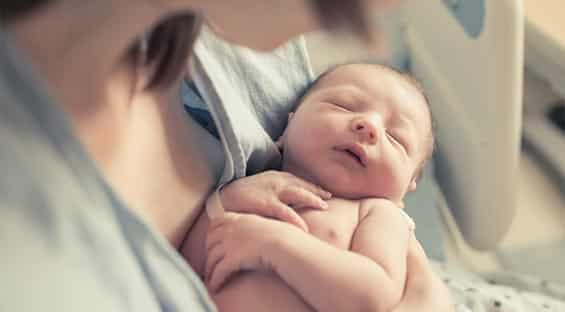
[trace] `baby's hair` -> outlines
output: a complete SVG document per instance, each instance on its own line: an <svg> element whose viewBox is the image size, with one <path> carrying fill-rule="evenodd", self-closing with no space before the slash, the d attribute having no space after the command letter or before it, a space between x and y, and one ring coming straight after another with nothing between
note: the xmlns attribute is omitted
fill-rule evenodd
<svg viewBox="0 0 565 312"><path fill-rule="evenodd" d="M355 62L351 63L343 63L332 66L321 74L314 80L307 85L299 94L292 111L296 111L300 105L312 90L314 90L319 83L327 76L339 68L350 65L363 65L374 66L374 67L396 76L409 85L416 89L416 90L422 97L427 107L431 125L428 137L429 144L428 151L422 159L416 172L416 180L420 179L423 172L424 166L432 157L435 146L434 132L435 126L429 99L424 90L422 84L411 75L386 65L373 63L358 63Z"/></svg>

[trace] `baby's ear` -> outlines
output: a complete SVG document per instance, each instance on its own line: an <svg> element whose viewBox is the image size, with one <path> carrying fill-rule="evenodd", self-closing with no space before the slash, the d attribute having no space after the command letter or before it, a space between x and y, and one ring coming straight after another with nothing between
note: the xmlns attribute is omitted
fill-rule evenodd
<svg viewBox="0 0 565 312"><path fill-rule="evenodd" d="M408 187L408 192L410 192L415 191L417 187L417 182L415 181L419 178L417 177L413 177Z"/></svg>

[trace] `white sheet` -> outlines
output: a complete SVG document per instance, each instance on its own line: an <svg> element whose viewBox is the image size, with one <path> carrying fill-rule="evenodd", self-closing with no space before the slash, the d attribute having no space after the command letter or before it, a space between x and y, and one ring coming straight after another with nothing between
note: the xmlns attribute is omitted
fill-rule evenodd
<svg viewBox="0 0 565 312"><path fill-rule="evenodd" d="M484 275L475 274L448 267L443 264L434 263L435 272L443 279L450 290L458 312L481 312L488 311L511 312L561 312L565 311L565 286L538 278L507 272L500 272Z"/></svg>

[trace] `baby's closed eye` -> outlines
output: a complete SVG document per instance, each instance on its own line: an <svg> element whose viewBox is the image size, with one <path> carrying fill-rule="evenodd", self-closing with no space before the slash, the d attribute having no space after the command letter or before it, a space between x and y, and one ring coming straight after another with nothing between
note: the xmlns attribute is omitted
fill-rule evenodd
<svg viewBox="0 0 565 312"><path fill-rule="evenodd" d="M399 148L402 149L405 154L408 155L408 151L407 146L404 140L400 138L400 136L390 133L392 132L387 131L386 134L387 136L393 143L395 145Z"/></svg>
<svg viewBox="0 0 565 312"><path fill-rule="evenodd" d="M351 104L341 101L333 100L335 101L328 101L327 103L337 110L348 112L352 112L354 110Z"/></svg>

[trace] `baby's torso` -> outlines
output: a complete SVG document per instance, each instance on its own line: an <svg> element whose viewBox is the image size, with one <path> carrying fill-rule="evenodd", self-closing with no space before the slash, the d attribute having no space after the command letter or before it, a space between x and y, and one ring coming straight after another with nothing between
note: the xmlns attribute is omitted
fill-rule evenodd
<svg viewBox="0 0 565 312"><path fill-rule="evenodd" d="M298 212L308 225L310 233L320 239L336 247L349 250L353 235L360 219L360 201L356 201L340 199L333 199L328 201L329 207L326 211L307 209Z"/></svg>
<svg viewBox="0 0 565 312"><path fill-rule="evenodd" d="M360 211L361 201L356 201L334 198L328 201L329 209L325 210L302 209L297 211L307 224L309 229L310 234L338 248L349 250L354 233L360 219ZM209 220L207 215L204 211L197 220L190 232L185 243L182 248L182 253L186 259L197 273L202 277L205 265L206 256L205 243Z"/></svg>

